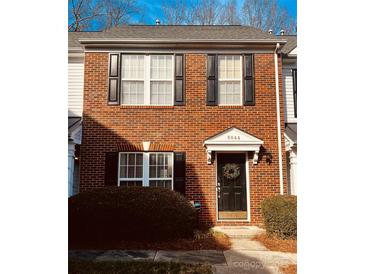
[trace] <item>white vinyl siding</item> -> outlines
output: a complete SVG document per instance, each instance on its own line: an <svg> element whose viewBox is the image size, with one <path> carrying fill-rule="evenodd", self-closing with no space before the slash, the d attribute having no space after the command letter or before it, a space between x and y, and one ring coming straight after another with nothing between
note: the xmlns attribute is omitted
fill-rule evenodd
<svg viewBox="0 0 365 274"><path fill-rule="evenodd" d="M69 58L68 65L68 116L77 116L81 117L83 108L83 99L84 77L84 62L83 58Z"/></svg>
<svg viewBox="0 0 365 274"><path fill-rule="evenodd" d="M283 66L283 90L284 94L285 112L285 121L289 123L294 123L298 121L295 117L294 112L294 103L293 86L293 82L292 69L296 69L296 66L292 65L293 66Z"/></svg>

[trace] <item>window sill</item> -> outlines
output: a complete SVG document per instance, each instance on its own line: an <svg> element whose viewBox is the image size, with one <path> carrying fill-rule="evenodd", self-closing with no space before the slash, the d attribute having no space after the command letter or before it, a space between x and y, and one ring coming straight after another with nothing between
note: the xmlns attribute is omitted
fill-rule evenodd
<svg viewBox="0 0 365 274"><path fill-rule="evenodd" d="M218 108L238 108L236 109L240 108L244 108L246 106L242 105L218 105Z"/></svg>
<svg viewBox="0 0 365 274"><path fill-rule="evenodd" d="M138 105L120 105L120 108L125 109L172 109L176 106L170 105Z"/></svg>

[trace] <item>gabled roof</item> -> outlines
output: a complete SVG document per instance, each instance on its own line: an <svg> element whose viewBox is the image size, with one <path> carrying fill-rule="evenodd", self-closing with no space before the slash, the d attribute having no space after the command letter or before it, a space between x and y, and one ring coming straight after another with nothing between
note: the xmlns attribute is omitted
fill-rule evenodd
<svg viewBox="0 0 365 274"><path fill-rule="evenodd" d="M223 144L260 144L258 145L264 144L262 140L242 130L235 127L231 127L211 137L204 141L204 145L211 144L216 144L214 145Z"/></svg>
<svg viewBox="0 0 365 274"><path fill-rule="evenodd" d="M126 25L124 26L119 26L103 32L87 32L69 33L69 47L80 47L82 43L99 42L136 42L140 43L149 42L176 42L180 43L199 42L220 42L224 43L231 42L252 43L250 42L273 43L279 43L283 44L286 42L285 38L276 36L250 26L230 25L211 25L207 26L199 25Z"/></svg>
<svg viewBox="0 0 365 274"><path fill-rule="evenodd" d="M291 51L297 47L297 36L295 35L283 35L279 37L283 37L287 42L283 47L281 50L281 52L285 55L289 54Z"/></svg>

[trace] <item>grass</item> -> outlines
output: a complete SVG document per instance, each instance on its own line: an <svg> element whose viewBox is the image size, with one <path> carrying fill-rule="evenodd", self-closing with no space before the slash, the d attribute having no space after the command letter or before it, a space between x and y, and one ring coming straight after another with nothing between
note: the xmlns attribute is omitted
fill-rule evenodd
<svg viewBox="0 0 365 274"><path fill-rule="evenodd" d="M284 266L286 267L281 267L280 269L283 274L297 274L297 265L295 264L291 264L293 265Z"/></svg>
<svg viewBox="0 0 365 274"><path fill-rule="evenodd" d="M218 232L211 230L207 230L203 231L196 231L193 238L187 239L181 239L169 241L162 242L140 241L127 241L127 240L115 242L89 243L80 243L76 244L72 243L69 244L69 249L75 250L80 249L86 249L107 250L112 249L135 250L144 250L148 249L153 250L204 250L208 249L219 250L227 250L231 248L231 243L227 235L223 233Z"/></svg>
<svg viewBox="0 0 365 274"><path fill-rule="evenodd" d="M256 236L252 239L261 242L264 246L270 250L275 251L297 253L297 240L295 239L281 239L274 236L269 236L265 233Z"/></svg>
<svg viewBox="0 0 365 274"><path fill-rule="evenodd" d="M212 272L211 266L203 264L204 265L193 265L180 263L166 262L132 261L134 262L102 262L80 261L69 261L69 274L142 274L146 273L151 274L211 274Z"/></svg>

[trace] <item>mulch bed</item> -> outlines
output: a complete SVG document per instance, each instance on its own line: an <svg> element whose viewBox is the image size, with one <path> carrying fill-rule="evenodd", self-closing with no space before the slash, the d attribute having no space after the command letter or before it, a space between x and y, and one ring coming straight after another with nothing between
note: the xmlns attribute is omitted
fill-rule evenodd
<svg viewBox="0 0 365 274"><path fill-rule="evenodd" d="M110 273L117 274L167 274L211 274L212 272L211 266L207 265L195 265L178 263L168 262L150 262L144 261L136 262L138 261L130 262L102 262L80 261L69 261L69 274L112 274Z"/></svg>
<svg viewBox="0 0 365 274"><path fill-rule="evenodd" d="M297 274L297 265L295 264L291 264L293 265L284 266L286 267L281 267L280 270L285 274Z"/></svg>
<svg viewBox="0 0 365 274"><path fill-rule="evenodd" d="M252 239L261 242L264 246L270 250L275 251L297 253L297 240L295 239L282 239L272 236L274 237L270 237L266 234L264 233L256 236Z"/></svg>
<svg viewBox="0 0 365 274"><path fill-rule="evenodd" d="M172 241L162 242L138 241L128 241L126 240L117 242L89 243L69 243L69 250L80 250L85 249L106 250L114 249L131 250L204 250L208 249L219 250L227 250L231 248L231 243L227 235L221 233L209 231L210 232L199 232L194 238L190 239L180 239Z"/></svg>

